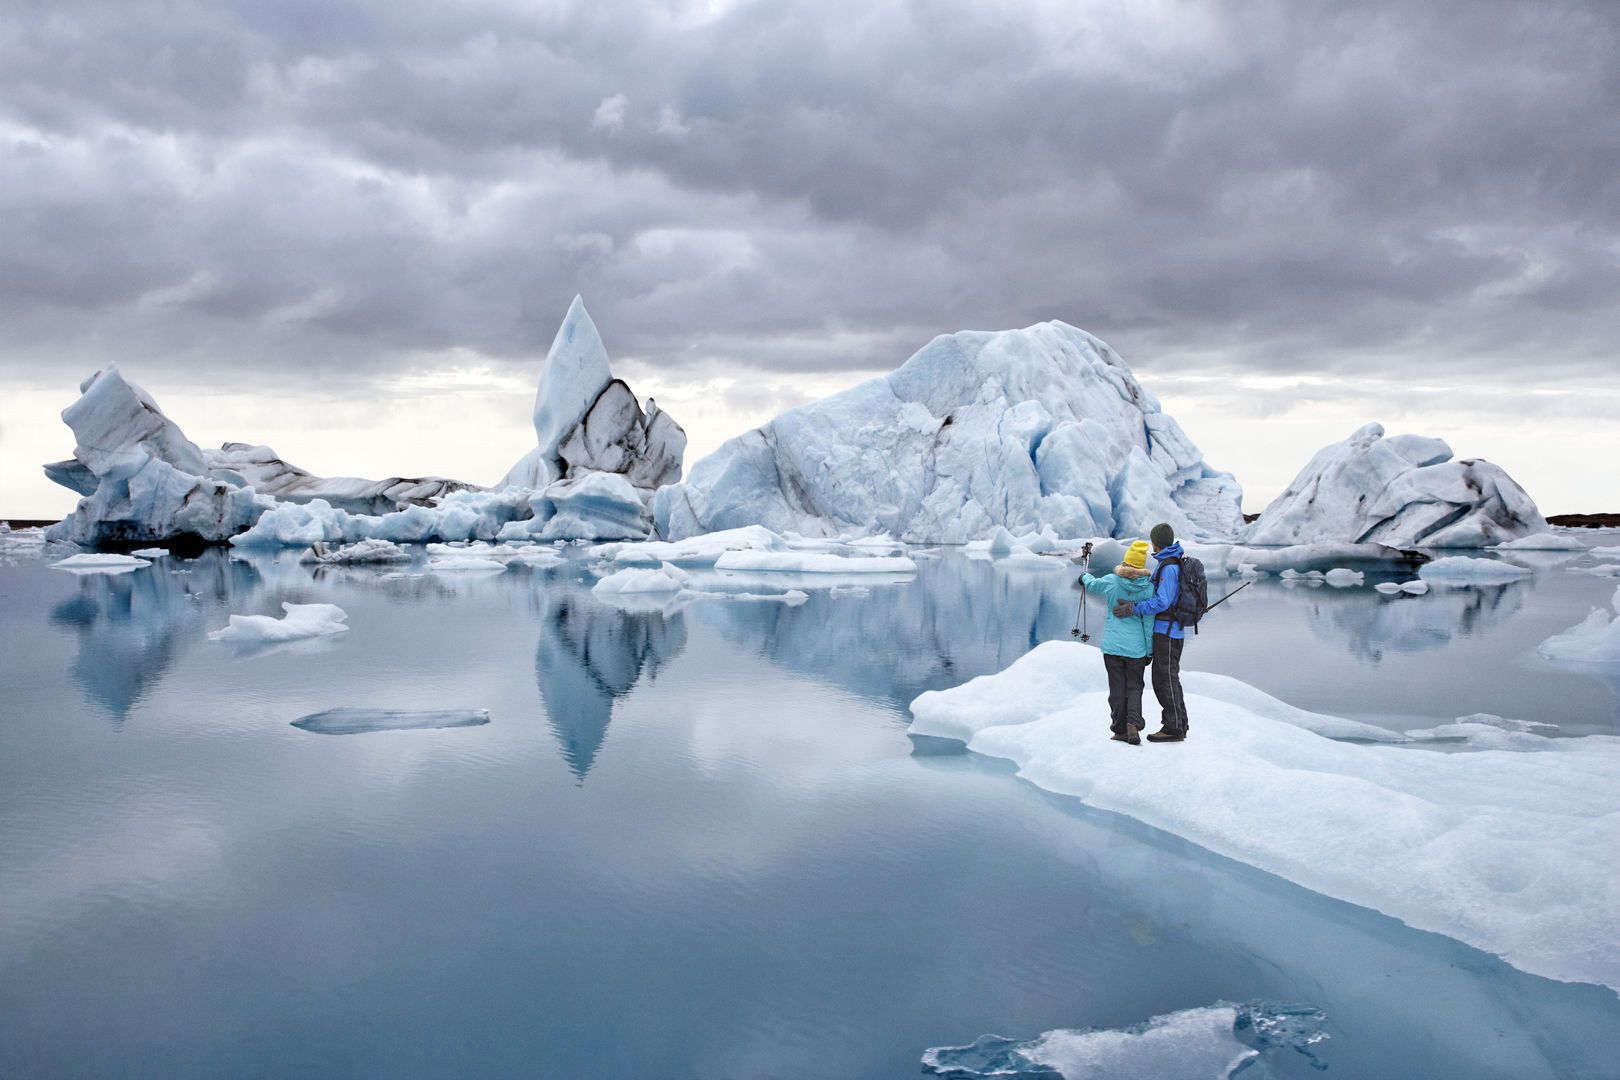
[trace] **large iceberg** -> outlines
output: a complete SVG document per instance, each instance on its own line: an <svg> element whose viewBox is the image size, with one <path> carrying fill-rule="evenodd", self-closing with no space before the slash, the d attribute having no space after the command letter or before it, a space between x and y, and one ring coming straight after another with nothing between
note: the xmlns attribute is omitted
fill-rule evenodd
<svg viewBox="0 0 1620 1080"><path fill-rule="evenodd" d="M282 502L305 503L318 499L350 513L381 515L414 506L427 506L451 492L477 489L475 485L439 477L408 478L392 477L378 481L352 477L321 478L281 459L269 446L227 442L218 450L202 451L210 476L238 487L247 487Z"/></svg>
<svg viewBox="0 0 1620 1080"><path fill-rule="evenodd" d="M73 514L47 531L47 538L92 546L109 543L142 543L191 535L205 542L219 542L249 527L274 501L246 488L209 477L204 455L162 411L148 394L111 366L91 376L80 385L81 397L61 413L77 441L72 459L45 465L46 476L82 495Z"/></svg>
<svg viewBox="0 0 1620 1080"><path fill-rule="evenodd" d="M1237 680L1207 673L1183 673L1194 734L1189 741L1151 754L1108 741L1106 682L1099 652L1076 643L1049 640L1000 672L945 691L924 693L912 703L913 733L962 739L974 752L1015 761L1022 776L1040 787L1131 817L1326 895L1368 907L1494 953L1526 972L1620 989L1620 947L1610 930L1610 914L1620 903L1620 877L1613 872L1612 824L1620 813L1620 788L1612 781L1620 762L1620 737L1546 738L1546 749L1526 754L1483 749L1447 754L1403 745L1350 743L1325 718L1301 712Z"/></svg>
<svg viewBox="0 0 1620 1080"><path fill-rule="evenodd" d="M634 487L648 494L680 479L686 441L685 431L650 398L645 413L626 384L612 376L605 346L580 297L575 297L549 350L540 376L533 416L537 445L513 466L498 486L540 491L555 482L594 473L620 474Z"/></svg>
<svg viewBox="0 0 1620 1080"><path fill-rule="evenodd" d="M1550 527L1528 494L1499 467L1478 459L1452 460L1452 450L1443 440L1413 435L1386 436L1382 425L1370 422L1344 440L1321 449L1246 531L1245 542L1256 545L1293 545L1323 542L1375 543L1393 547L1485 547L1548 532Z"/></svg>
<svg viewBox="0 0 1620 1080"><path fill-rule="evenodd" d="M729 442L694 466L687 482L662 488L654 499L658 533L669 540L756 524L815 537L880 530L911 543L958 543L987 536L998 526L1023 534L1048 525L1061 536L1143 535L1161 519L1194 538L1230 537L1241 528L1240 487L1230 474L1216 471L1110 347L1083 330L1055 321L1006 332L964 332L937 337L896 370L815 403L793 409Z"/></svg>

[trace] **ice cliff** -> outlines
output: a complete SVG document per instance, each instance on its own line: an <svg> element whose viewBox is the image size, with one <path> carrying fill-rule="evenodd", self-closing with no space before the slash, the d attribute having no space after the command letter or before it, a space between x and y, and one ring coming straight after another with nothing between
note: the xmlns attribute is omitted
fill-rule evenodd
<svg viewBox="0 0 1620 1080"><path fill-rule="evenodd" d="M1346 439L1323 448L1247 530L1244 542L1257 545L1291 545L1331 541L1381 544L1393 547L1483 547L1547 531L1549 526L1528 494L1499 467L1479 459L1452 460L1452 450L1443 440L1413 435L1386 436L1382 426L1371 422Z"/></svg>
<svg viewBox="0 0 1620 1080"><path fill-rule="evenodd" d="M1019 534L1049 526L1062 536L1143 535L1161 519L1193 537L1229 537L1241 527L1241 488L1230 474L1215 470L1109 345L1077 328L1056 321L1005 332L964 332L937 337L893 372L785 414L729 442L694 466L687 482L659 490L654 507L659 534L668 540L754 524L816 536L877 529L912 542L961 542L987 536L999 525Z"/></svg>

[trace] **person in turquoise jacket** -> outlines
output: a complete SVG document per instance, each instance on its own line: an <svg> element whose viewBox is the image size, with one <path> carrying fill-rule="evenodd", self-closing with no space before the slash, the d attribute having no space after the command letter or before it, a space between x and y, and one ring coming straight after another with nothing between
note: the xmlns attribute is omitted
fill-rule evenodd
<svg viewBox="0 0 1620 1080"><path fill-rule="evenodd" d="M1112 739L1134 745L1140 744L1144 674L1152 656L1153 644L1152 618L1134 615L1120 615L1115 611L1122 603L1132 604L1152 598L1153 589L1146 563L1148 543L1138 540L1131 544L1121 564L1110 574L1100 577L1085 573L1080 580L1087 591L1103 597L1109 610L1102 639L1105 669L1108 675Z"/></svg>

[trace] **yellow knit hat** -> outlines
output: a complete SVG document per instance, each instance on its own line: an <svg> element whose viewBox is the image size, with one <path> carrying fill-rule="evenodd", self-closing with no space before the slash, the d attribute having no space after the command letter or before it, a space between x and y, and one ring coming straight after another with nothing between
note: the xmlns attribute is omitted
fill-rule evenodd
<svg viewBox="0 0 1620 1080"><path fill-rule="evenodd" d="M1131 544L1124 557L1123 564L1138 569L1145 569L1149 546L1146 541L1138 540Z"/></svg>

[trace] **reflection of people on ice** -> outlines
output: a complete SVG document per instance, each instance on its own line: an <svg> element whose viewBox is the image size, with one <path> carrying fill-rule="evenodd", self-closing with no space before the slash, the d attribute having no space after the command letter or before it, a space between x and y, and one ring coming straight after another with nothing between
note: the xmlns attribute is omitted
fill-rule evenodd
<svg viewBox="0 0 1620 1080"><path fill-rule="evenodd" d="M1153 595L1147 599L1134 601L1123 599L1114 603L1113 614L1120 616L1153 616L1151 659L1154 692L1161 706L1161 729L1146 736L1150 742L1179 742L1187 737L1188 721L1179 672L1185 628L1181 609L1189 606L1183 603L1184 552L1169 524L1160 522L1149 532L1157 565L1152 575ZM1191 605L1190 621L1195 624L1202 611L1202 604ZM1198 582L1202 584L1201 567Z"/></svg>
<svg viewBox="0 0 1620 1080"><path fill-rule="evenodd" d="M1136 540L1129 548L1121 564L1110 574L1100 577L1085 572L1080 580L1086 590L1104 597L1110 607L1102 639L1105 669L1108 675L1112 738L1138 746L1142 719L1141 703L1145 669L1152 651L1152 635L1147 617L1117 614L1117 606L1151 599L1153 591L1146 565L1148 543Z"/></svg>

